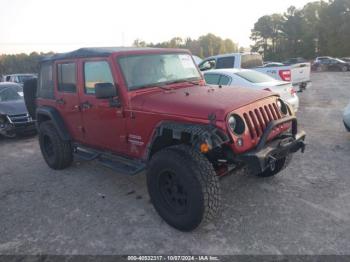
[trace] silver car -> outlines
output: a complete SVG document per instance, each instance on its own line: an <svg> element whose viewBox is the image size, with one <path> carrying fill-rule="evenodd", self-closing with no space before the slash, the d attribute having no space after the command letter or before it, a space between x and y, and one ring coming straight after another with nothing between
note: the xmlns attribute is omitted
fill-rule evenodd
<svg viewBox="0 0 350 262"><path fill-rule="evenodd" d="M283 100L291 105L295 112L298 110L299 104L299 99L291 83L278 80L271 77L270 76L254 70L244 69L216 69L203 72L206 83L210 85L237 86L260 90L272 91L273 92L278 93Z"/></svg>

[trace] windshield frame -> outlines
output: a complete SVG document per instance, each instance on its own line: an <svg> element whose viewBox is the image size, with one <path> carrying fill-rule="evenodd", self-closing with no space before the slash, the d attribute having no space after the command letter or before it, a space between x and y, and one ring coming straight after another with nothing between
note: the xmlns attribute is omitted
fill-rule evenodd
<svg viewBox="0 0 350 262"><path fill-rule="evenodd" d="M184 82L199 81L203 80L203 77L191 53L185 51L177 52L179 51L168 52L170 51L165 51L163 52L153 52L147 53L127 54L123 54L116 56L114 60L115 60L120 70L126 89L127 92L132 92L140 90L142 90L150 88L162 88L163 86ZM120 62L120 59L127 57L148 56L154 56L156 55L186 55L190 56L191 59L196 70L198 74L198 77L193 77L178 79L164 81L137 86L133 86L134 89L129 89L129 87L124 73L123 68Z"/></svg>

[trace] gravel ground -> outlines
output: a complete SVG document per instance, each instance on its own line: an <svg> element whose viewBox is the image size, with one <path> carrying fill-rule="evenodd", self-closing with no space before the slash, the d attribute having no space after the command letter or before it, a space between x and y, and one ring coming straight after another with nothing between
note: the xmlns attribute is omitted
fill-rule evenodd
<svg viewBox="0 0 350 262"><path fill-rule="evenodd" d="M0 254L204 254L350 254L350 177L349 173L350 153L350 133L345 132L341 116L342 110L350 99L350 73L313 73L313 87L300 94L300 109L298 113L300 127L307 132L307 146L305 154L297 153L289 167L274 178L261 179L244 175L231 176L222 180L223 200L223 209L222 216L214 222L191 233L182 233L168 226L156 213L149 201L144 175L129 177L118 174L93 162L77 162L71 167L63 171L54 171L48 168L40 153L36 137L16 139L0 139Z"/></svg>

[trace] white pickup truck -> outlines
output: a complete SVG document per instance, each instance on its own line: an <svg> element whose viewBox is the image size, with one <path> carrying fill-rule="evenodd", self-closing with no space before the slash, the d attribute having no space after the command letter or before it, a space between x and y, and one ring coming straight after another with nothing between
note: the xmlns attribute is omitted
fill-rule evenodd
<svg viewBox="0 0 350 262"><path fill-rule="evenodd" d="M212 69L231 68L235 68L252 69L269 75L276 79L284 81L292 82L297 91L301 91L307 87L311 86L310 74L311 70L311 64L307 62L305 63L298 63L289 65L285 65L269 67L264 67L263 62L262 56L257 53L233 53L227 54L214 56L206 58L198 65L200 70L204 71Z"/></svg>

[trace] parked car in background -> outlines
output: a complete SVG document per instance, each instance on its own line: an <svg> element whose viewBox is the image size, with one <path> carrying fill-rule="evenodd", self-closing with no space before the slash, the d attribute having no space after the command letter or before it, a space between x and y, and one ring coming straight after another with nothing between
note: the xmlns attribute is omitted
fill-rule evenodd
<svg viewBox="0 0 350 262"><path fill-rule="evenodd" d="M319 72L324 71L340 71L345 72L350 70L350 63L337 58L327 58L329 59L324 59L318 60L318 61L313 63L312 68L314 70Z"/></svg>
<svg viewBox="0 0 350 262"><path fill-rule="evenodd" d="M0 85L0 135L7 137L14 137L18 134L35 133L35 123L29 115L27 110L25 104L23 96L23 89L19 84L7 82L1 82Z"/></svg>
<svg viewBox="0 0 350 262"><path fill-rule="evenodd" d="M329 59L333 59L333 57L327 56L318 56L320 57L316 57L314 61L314 63L324 60Z"/></svg>
<svg viewBox="0 0 350 262"><path fill-rule="evenodd" d="M344 125L348 132L349 131L350 133L350 102L344 110L343 115L343 121Z"/></svg>
<svg viewBox="0 0 350 262"><path fill-rule="evenodd" d="M306 63L307 61L307 60L301 57L298 57L294 58L290 58L282 62L284 63L282 64L289 65L300 63Z"/></svg>
<svg viewBox="0 0 350 262"><path fill-rule="evenodd" d="M346 62L350 63L350 57L343 57L340 59Z"/></svg>
<svg viewBox="0 0 350 262"><path fill-rule="evenodd" d="M4 75L3 78L3 82L13 82L19 84L23 86L24 82L32 78L37 78L37 74L33 74L31 73L29 74L14 74Z"/></svg>
<svg viewBox="0 0 350 262"><path fill-rule="evenodd" d="M307 87L307 86L311 86L310 74L311 68L311 63L300 63L292 65L288 65L272 67L263 67L263 60L261 55L257 53L233 53L231 54L227 54L214 56L204 59L199 65L200 70L203 71L214 69L233 68L252 69L269 75L274 78L278 80L291 82L297 91L301 91Z"/></svg>
<svg viewBox="0 0 350 262"><path fill-rule="evenodd" d="M203 72L206 83L210 85L238 86L258 90L262 90L271 91L279 94L282 99L286 102L291 105L295 112L298 110L299 104L299 99L297 95L295 90L290 82L286 82L275 79L267 75L260 72L254 70L244 69L216 69L212 70Z"/></svg>

